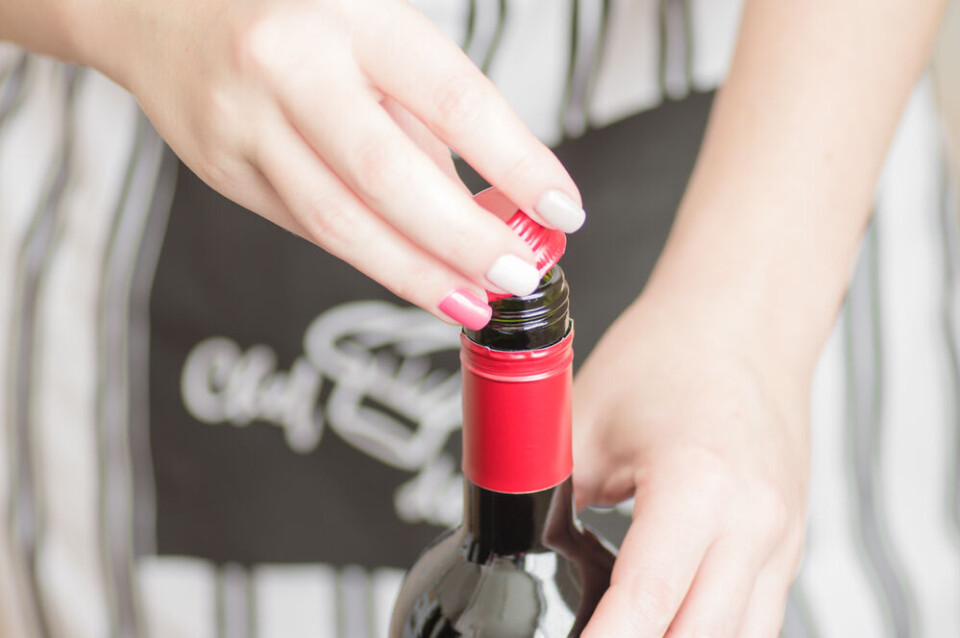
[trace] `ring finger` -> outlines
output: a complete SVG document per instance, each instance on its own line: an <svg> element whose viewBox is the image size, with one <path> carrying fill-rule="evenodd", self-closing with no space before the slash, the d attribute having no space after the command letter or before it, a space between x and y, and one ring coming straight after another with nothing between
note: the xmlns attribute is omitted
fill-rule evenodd
<svg viewBox="0 0 960 638"><path fill-rule="evenodd" d="M462 275L424 251L366 207L332 172L288 123L277 117L264 138L271 140L261 148L258 157L261 170L313 241L332 254L346 261L398 295L446 320L451 320L475 329L484 326L489 319L490 309L485 300L484 291Z"/></svg>

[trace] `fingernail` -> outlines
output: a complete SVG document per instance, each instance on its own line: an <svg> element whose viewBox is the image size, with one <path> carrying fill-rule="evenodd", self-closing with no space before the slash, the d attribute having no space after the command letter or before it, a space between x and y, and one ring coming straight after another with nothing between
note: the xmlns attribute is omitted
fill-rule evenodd
<svg viewBox="0 0 960 638"><path fill-rule="evenodd" d="M536 212L546 221L565 233L571 233L579 229L585 221L585 211L564 193L554 189L545 192L540 198L536 206Z"/></svg>
<svg viewBox="0 0 960 638"><path fill-rule="evenodd" d="M455 289L443 298L438 306L441 312L461 324L473 330L479 330L486 326L492 314L492 308L484 301L465 289Z"/></svg>
<svg viewBox="0 0 960 638"><path fill-rule="evenodd" d="M516 296L523 296L531 294L539 286L540 276L537 268L514 255L508 254L498 258L489 269L486 276L491 283Z"/></svg>

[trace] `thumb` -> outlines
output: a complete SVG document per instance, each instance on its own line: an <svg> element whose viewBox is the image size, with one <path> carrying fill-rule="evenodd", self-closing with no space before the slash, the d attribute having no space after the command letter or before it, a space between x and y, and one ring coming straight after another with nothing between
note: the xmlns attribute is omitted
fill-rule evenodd
<svg viewBox="0 0 960 638"><path fill-rule="evenodd" d="M575 504L578 510L589 505L612 506L633 496L636 468L627 449L633 447L623 428L632 429L634 424L609 416L617 412L613 407L613 396L600 392L595 392L578 378L574 383L573 406L573 430L572 434L574 463L573 480Z"/></svg>
<svg viewBox="0 0 960 638"><path fill-rule="evenodd" d="M597 416L590 399L579 394L575 389L574 394L572 435L574 467L573 472L573 482L575 505L578 511L589 505L599 504L604 500L602 496L606 477L603 469L605 452L596 437L597 427Z"/></svg>

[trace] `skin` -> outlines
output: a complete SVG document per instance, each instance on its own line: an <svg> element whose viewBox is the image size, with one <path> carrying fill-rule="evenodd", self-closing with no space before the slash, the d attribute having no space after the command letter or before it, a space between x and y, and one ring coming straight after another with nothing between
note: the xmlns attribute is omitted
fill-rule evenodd
<svg viewBox="0 0 960 638"><path fill-rule="evenodd" d="M858 242L868 219L875 184L902 108L929 55L944 2L817 0L802 3L748 0L728 81L717 97L700 155L666 247L645 290L609 330L582 369L575 385L575 480L580 502L613 502L635 496L634 519L621 550L611 586L584 637L775 636L782 621L786 595L801 559L808 477L809 399L813 370L846 291Z"/></svg>
<svg viewBox="0 0 960 638"><path fill-rule="evenodd" d="M102 70L133 93L156 128L182 160L207 183L226 196L347 261L398 295L448 321L437 306L453 289L464 289L485 300L484 288L497 289L485 276L498 257L511 254L534 266L531 249L499 220L474 202L456 174L448 147L452 148L528 213L537 218L537 201L548 190L558 190L580 205L578 189L552 152L535 138L490 82L450 40L409 3L396 0L281 0L175 0L164 2L101 0L91 3L3 0L0 36ZM48 25L40 16L42 7L55 16Z"/></svg>
<svg viewBox="0 0 960 638"><path fill-rule="evenodd" d="M575 483L579 506L635 498L635 512L608 590L584 637L776 636L801 557L808 482L809 394L813 369L844 295L882 161L905 102L928 57L946 0L810 0L804 3L746 0L738 44L727 83L718 95L700 156L668 243L646 288L608 331L578 375L575 392ZM98 0L92 4L55 0L0 0L0 38L100 69L129 89L181 159L216 190L349 262L396 293L438 315L437 302L454 287L481 292L487 267L502 253L532 259L526 247L472 202L452 167L450 146L531 215L542 192L557 188L579 204L577 189L553 155L531 135L490 83L425 19L401 0L186 1Z"/></svg>

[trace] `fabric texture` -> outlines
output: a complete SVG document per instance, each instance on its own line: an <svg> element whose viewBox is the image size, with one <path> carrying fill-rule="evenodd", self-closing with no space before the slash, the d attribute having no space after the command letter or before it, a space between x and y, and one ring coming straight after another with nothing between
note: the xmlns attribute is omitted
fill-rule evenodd
<svg viewBox="0 0 960 638"><path fill-rule="evenodd" d="M0 49L0 484L0 638L382 637L402 571L440 530L460 520L458 331L393 297L346 265L215 194L175 158L127 93L100 75L2 45ZM813 474L806 558L787 607L783 636L960 636L960 451L958 330L960 263L956 192L945 173L943 138L932 85L925 77L914 92L887 160L851 289L817 370L813 398ZM541 139L552 145L581 188L590 218L562 261L570 283L580 362L618 313L639 293L665 240L697 151L712 97L729 64L740 8L736 0L417 0L417 4L482 66ZM627 526L627 508L586 517L615 541ZM462 164L464 179L476 190L483 182Z"/></svg>

